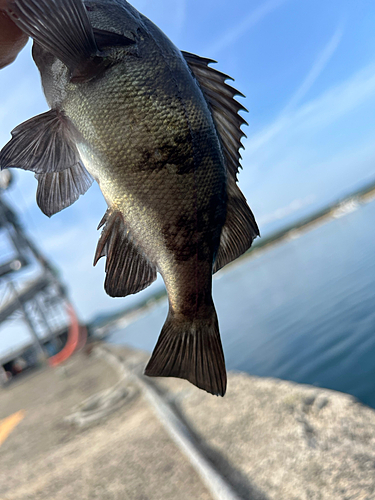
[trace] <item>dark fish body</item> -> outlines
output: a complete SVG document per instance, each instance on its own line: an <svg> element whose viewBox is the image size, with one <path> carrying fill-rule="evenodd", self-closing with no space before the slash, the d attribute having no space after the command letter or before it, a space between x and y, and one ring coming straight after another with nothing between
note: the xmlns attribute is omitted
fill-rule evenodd
<svg viewBox="0 0 375 500"><path fill-rule="evenodd" d="M109 208L101 223L104 227L98 245L94 263L102 256L107 257L105 289L112 296L123 296L143 290L155 280L157 271L162 275L168 292L169 314L146 370L147 375L181 377L214 394L224 395L226 384L225 366L216 314L211 295L212 274L249 248L258 231L254 218L236 184L242 119L237 113L242 107L232 98L237 92L225 83L227 77L207 66L210 61L179 51L157 27L124 0L102 0L98 2L75 0L40 0L44 11L32 0L16 0L12 8L19 26L34 39L33 56L41 74L43 87L51 111L23 123L12 132L13 137L0 154L1 167L17 167L33 170L38 178L37 204L49 216L74 202L92 184L91 176L98 182ZM57 16L58 22L48 25Z"/></svg>

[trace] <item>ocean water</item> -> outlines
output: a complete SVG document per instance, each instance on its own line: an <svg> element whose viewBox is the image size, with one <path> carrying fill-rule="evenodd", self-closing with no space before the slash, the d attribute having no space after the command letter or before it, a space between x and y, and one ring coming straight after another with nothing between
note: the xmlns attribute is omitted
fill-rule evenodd
<svg viewBox="0 0 375 500"><path fill-rule="evenodd" d="M339 218L334 218L306 232L298 233L218 274L213 285L213 295L219 319L222 340L228 369L245 371L253 375L286 379L350 393L366 404L375 407L375 202L370 202ZM167 302L163 302L127 326L112 333L107 340L151 351L167 314Z"/></svg>

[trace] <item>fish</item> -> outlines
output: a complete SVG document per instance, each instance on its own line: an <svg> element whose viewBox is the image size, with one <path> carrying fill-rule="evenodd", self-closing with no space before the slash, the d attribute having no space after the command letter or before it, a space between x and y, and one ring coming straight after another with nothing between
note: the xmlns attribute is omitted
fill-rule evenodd
<svg viewBox="0 0 375 500"><path fill-rule="evenodd" d="M22 31L33 38L32 56L41 74L42 85L50 110L26 121L12 131L12 138L0 152L0 168L19 168L34 172L38 182L36 198L38 206L48 217L74 203L96 180L109 207L97 228L102 228L93 264L106 257L104 289L111 297L123 297L145 289L161 274L168 294L169 312L145 371L148 376L182 378L213 395L224 396L227 384L227 375L217 316L212 296L212 275L249 249L259 230L253 214L237 184L243 133L241 128L246 122L239 112L246 109L235 98L240 93L226 82L230 77L212 68L213 60L179 50L158 27L124 0L9 0L7 13Z"/></svg>

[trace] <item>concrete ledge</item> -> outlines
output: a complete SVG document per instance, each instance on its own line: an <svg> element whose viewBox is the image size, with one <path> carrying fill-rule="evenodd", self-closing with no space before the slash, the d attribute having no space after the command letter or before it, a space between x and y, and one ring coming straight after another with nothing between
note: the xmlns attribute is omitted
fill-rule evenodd
<svg viewBox="0 0 375 500"><path fill-rule="evenodd" d="M25 409L25 417L0 447L1 500L88 499L210 500L213 495L160 423L134 377L142 378L139 368L144 366L148 356L142 353L112 346L107 348L120 363L112 369L104 359L77 354L64 368L54 370L48 368L0 390L0 419ZM375 499L375 412L347 395L277 380L255 378L239 373L230 373L226 398L216 398L197 389L187 382L175 379L145 379L142 383L151 384L158 397L169 406L185 426L200 454L225 481L232 493L239 498L252 500ZM68 422L64 419L73 413L77 416ZM121 371L122 362L127 370Z"/></svg>

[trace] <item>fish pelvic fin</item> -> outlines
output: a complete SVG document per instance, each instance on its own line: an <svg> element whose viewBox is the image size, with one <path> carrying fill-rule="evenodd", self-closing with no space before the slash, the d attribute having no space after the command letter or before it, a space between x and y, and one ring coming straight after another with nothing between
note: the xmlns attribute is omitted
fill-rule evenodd
<svg viewBox="0 0 375 500"><path fill-rule="evenodd" d="M145 370L145 375L152 377L175 377L185 379L199 388L204 390L213 395L224 396L226 390L227 380L224 356L223 352L215 309L212 306L212 315L206 319L196 319L182 318L170 311L148 364Z"/></svg>
<svg viewBox="0 0 375 500"><path fill-rule="evenodd" d="M43 174L35 174L38 184L36 200L39 207L46 216L50 217L59 212L65 208L73 204L83 194L89 189L93 182L93 178L80 161L71 167L59 172L51 172Z"/></svg>
<svg viewBox="0 0 375 500"><path fill-rule="evenodd" d="M94 261L94 267L101 257L106 256L106 268L105 266L106 277L104 287L107 294L113 297L123 297L130 294L134 294L148 287L157 277L156 267L151 263L133 238L125 223L121 212L108 209L98 227L104 226L98 243Z"/></svg>
<svg viewBox="0 0 375 500"><path fill-rule="evenodd" d="M119 34L98 30L96 39L95 31L91 25L87 12L82 0L8 0L7 13L21 30L34 39L38 44L65 64L70 71L70 78L73 83L85 82L102 73L110 63L105 52L101 52L100 48L112 45L131 45L135 41Z"/></svg>
<svg viewBox="0 0 375 500"><path fill-rule="evenodd" d="M11 133L12 138L2 149L0 155L0 168L19 168L32 171L38 174L43 174L49 172L61 171L74 165L80 161L80 157L73 138L74 133L72 133L73 127L69 120L63 112L55 109L53 109L36 116L22 123L13 129Z"/></svg>
<svg viewBox="0 0 375 500"><path fill-rule="evenodd" d="M77 200L81 194L85 193L92 184L93 179L83 165L74 141L74 131L70 122L63 112L54 109L30 119L17 126L12 132L12 138L3 148L0 153L0 168L18 168L33 171L38 181L37 204L48 217L69 206Z"/></svg>

